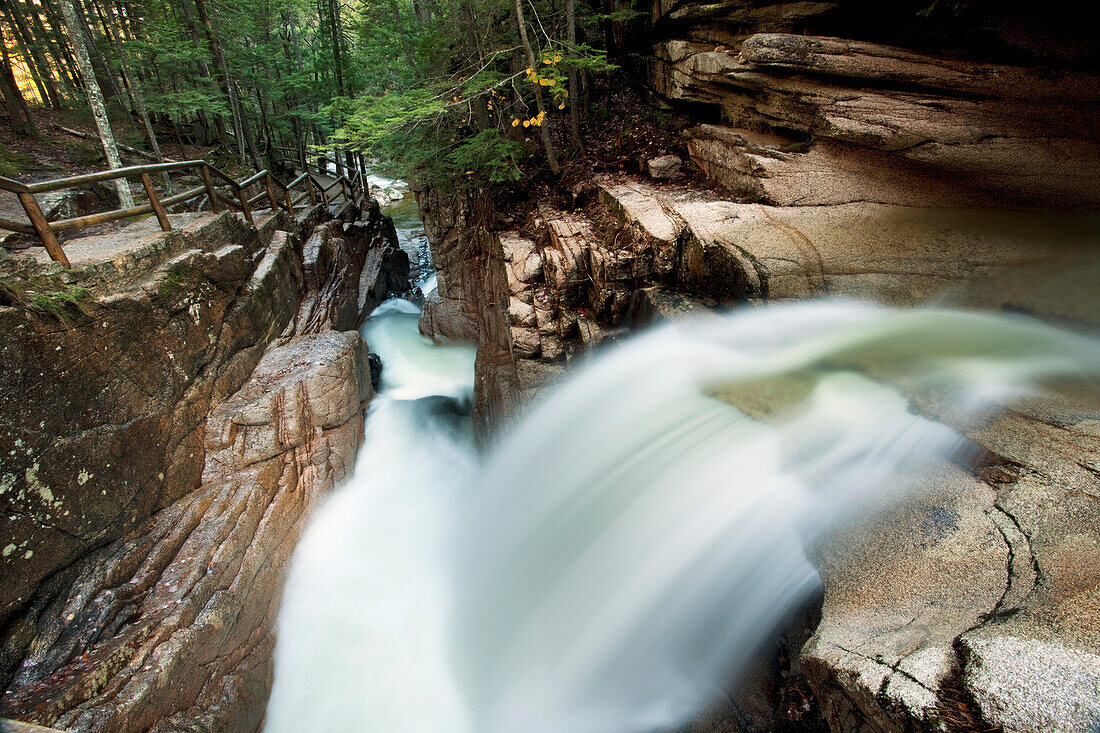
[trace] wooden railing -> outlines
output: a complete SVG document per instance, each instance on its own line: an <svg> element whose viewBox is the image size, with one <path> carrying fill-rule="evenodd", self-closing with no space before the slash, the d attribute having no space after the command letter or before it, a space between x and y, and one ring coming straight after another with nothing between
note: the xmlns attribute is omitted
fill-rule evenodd
<svg viewBox="0 0 1100 733"><path fill-rule="evenodd" d="M295 207L307 198L313 206L319 198L326 207L343 197L346 202L367 195L361 175L357 173L350 179L343 175L327 184L308 170L285 186L266 169L239 182L217 168L201 160L178 162L134 166L30 184L0 177L0 189L16 194L31 224L0 218L0 229L37 235L52 259L70 268L70 263L57 238L57 233L153 213L164 232L173 229L165 207L185 203L206 195L206 201L200 204L200 211L205 205L216 213L228 208L238 211L253 225L253 207L266 199L272 211L282 208L292 215ZM100 182L139 177L149 201L141 205L57 221L47 221L34 195ZM196 171L203 184L161 199L153 184L152 174L185 170ZM248 189L253 186L261 187L259 194L249 197ZM228 187L230 196L218 190L219 186ZM329 193L338 186L340 190L334 194Z"/></svg>

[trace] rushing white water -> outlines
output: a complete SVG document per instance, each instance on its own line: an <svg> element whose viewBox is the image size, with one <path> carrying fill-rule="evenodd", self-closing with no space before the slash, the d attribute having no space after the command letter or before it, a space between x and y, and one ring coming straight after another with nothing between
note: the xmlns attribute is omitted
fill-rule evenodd
<svg viewBox="0 0 1100 733"><path fill-rule="evenodd" d="M474 464L467 417L454 406L469 401L472 384L473 350L469 346L435 347L417 332L417 305L393 299L380 306L362 329L369 345L384 360L382 395L370 404L365 441L352 478L317 511L295 552L280 613L276 664L277 672L267 715L267 731L453 731L465 714L444 653L446 624L453 594L442 562L456 496Z"/></svg>
<svg viewBox="0 0 1100 733"><path fill-rule="evenodd" d="M275 684L268 712L268 731L367 731L381 733L642 733L680 723L712 701L787 613L813 595L820 581L802 551L840 523L864 513L867 496L889 490L902 498L906 479L958 449L963 441L953 430L914 414L904 394L934 394L957 426L986 417L1001 402L1040 389L1045 382L1075 380L1094 386L1100 374L1099 342L1021 318L942 310L898 311L848 303L816 302L764 307L650 332L598 356L498 441L479 466L450 402L412 398L435 394L461 397L470 387L471 353L440 350L415 336L415 317L408 305L388 304L367 327L368 342L383 355L388 390L372 407L355 477L318 512L296 552L279 624Z"/></svg>

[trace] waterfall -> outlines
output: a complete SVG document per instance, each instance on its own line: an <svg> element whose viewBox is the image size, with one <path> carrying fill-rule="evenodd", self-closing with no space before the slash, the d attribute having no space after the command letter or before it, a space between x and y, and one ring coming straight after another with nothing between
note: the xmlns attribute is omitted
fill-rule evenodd
<svg viewBox="0 0 1100 733"><path fill-rule="evenodd" d="M366 439L354 477L317 512L296 551L281 615L267 731L364 731L382 733L642 733L682 723L720 694L789 612L812 597L821 583L804 550L841 524L862 520L887 495L903 502L923 470L965 449L967 441L954 429L915 413L911 398L918 396L955 428L975 425L1011 399L1082 382L1092 390L1100 373L1100 343L1023 317L948 310L895 310L840 301L763 306L650 331L593 357L478 458L460 413L472 385L472 352L432 346L415 333L415 307L395 301L366 325L367 340L384 358L386 387L370 409Z"/></svg>
<svg viewBox="0 0 1100 733"><path fill-rule="evenodd" d="M368 411L365 440L353 476L316 511L295 552L280 611L275 680L267 714L266 731L458 731L465 713L443 652L454 592L444 566L451 518L475 462L467 406L472 392L473 348L463 346L435 347L417 332L418 307L405 300L389 300L377 309L362 330L370 345L383 359L383 388Z"/></svg>

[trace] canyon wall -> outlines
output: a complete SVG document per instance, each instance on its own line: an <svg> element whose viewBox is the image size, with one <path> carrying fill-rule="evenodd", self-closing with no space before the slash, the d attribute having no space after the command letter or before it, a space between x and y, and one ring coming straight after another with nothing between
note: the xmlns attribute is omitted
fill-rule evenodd
<svg viewBox="0 0 1100 733"><path fill-rule="evenodd" d="M1018 8L1000 9L974 3L924 9L837 2L657 3L632 64L654 103L695 119L681 133L682 162L637 160L641 175L613 171L581 177L564 199L552 193L505 212L477 193L421 192L421 206L440 277L439 293L426 306L420 330L436 338L477 342L475 422L483 439L503 426L589 353L640 326L718 309L817 296L844 296L901 306L935 302L1028 313L1075 327L1094 328L1100 320L1087 294L1095 285L1100 196L1100 91L1096 48L1077 32ZM1019 407L983 428L966 427L974 455L929 477L919 500L814 551L825 589L818 619L800 619L787 630L784 644L723 706L690 730L812 729L894 731L945 727L952 730L1091 731L1100 719L1100 616L1096 603L1100 579L1100 440L1096 411L1072 401L1051 400ZM949 421L948 408L920 395L909 395L920 413Z"/></svg>
<svg viewBox="0 0 1100 733"><path fill-rule="evenodd" d="M10 545L3 550L0 617L0 714L66 729L86 731L258 730L272 676L273 629L285 567L310 509L351 470L363 432L363 410L373 393L366 345L356 330L364 315L391 290L407 291L408 258L398 249L393 227L373 202L364 212L354 205L310 208L294 217L258 213L255 228L237 215L206 216L150 242L129 241L126 228L115 234L122 253L60 274L24 258L0 262L4 286L0 428L4 514Z"/></svg>

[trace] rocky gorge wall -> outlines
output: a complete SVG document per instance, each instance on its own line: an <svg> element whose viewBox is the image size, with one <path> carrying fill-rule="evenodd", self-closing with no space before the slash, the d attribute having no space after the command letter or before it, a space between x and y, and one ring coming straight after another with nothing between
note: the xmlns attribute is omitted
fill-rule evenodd
<svg viewBox="0 0 1100 733"><path fill-rule="evenodd" d="M474 410L478 432L486 439L596 348L648 323L729 307L828 295L860 298L900 306L938 302L1025 313L1094 330L1098 314L1086 294L1095 283L1100 159L1096 49L1070 30L1045 35L1049 20L1031 21L1029 11L973 5L960 16L928 20L907 6L872 9L860 3L656 3L635 71L652 90L654 101L696 118L682 133L683 162L637 161L650 175L599 173L574 183L566 198L551 195L528 202L523 215L495 211L485 196L421 191L420 202L439 276L439 292L425 307L420 331L439 340L460 339L478 343ZM984 428L966 428L974 455L930 477L918 503L889 510L882 521L818 548L814 560L825 583L820 613L792 623L783 642L722 708L690 730L922 730L1091 731L1100 719L1100 595L1100 421L1088 405L1056 400L1018 407ZM912 394L914 408L932 418L949 419L945 406Z"/></svg>
<svg viewBox="0 0 1100 733"><path fill-rule="evenodd" d="M256 228L228 212L178 229L127 255L60 274L19 259L0 263L8 301L1 309L0 437L6 537L0 593L0 714L59 728L85 731L258 730L272 676L273 627L285 566L311 508L351 470L363 432L363 410L373 394L367 347L355 328L386 293L407 290L408 257L398 248L393 226L372 202L370 206L314 207L293 217L258 215ZM74 301L43 309L40 292L78 294Z"/></svg>

